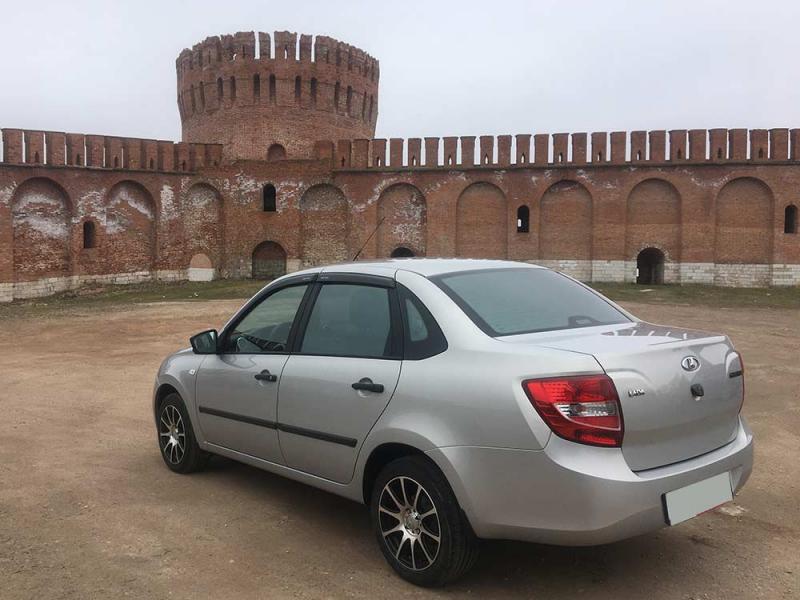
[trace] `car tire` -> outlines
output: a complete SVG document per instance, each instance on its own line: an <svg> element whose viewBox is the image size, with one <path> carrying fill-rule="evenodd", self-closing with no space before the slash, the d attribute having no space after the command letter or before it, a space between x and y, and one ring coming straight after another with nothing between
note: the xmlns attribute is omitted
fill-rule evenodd
<svg viewBox="0 0 800 600"><path fill-rule="evenodd" d="M160 403L157 416L157 426L158 442L162 457L168 468L177 473L186 474L201 470L206 466L210 455L201 449L197 443L187 411L182 398L176 393L171 393Z"/></svg>
<svg viewBox="0 0 800 600"><path fill-rule="evenodd" d="M436 466L422 456L409 456L394 460L382 469L373 486L370 505L371 520L378 543L384 556L394 570L404 579L416 585L428 587L439 586L458 579L473 566L477 558L479 543L444 476Z"/></svg>

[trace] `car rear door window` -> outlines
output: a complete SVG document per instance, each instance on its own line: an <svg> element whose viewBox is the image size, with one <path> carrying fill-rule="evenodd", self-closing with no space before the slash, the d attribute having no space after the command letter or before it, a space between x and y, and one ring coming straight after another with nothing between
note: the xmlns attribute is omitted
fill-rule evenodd
<svg viewBox="0 0 800 600"><path fill-rule="evenodd" d="M398 356L392 333L392 318L390 288L355 284L332 284L322 284L308 320L300 349L301 354L374 358L393 358Z"/></svg>

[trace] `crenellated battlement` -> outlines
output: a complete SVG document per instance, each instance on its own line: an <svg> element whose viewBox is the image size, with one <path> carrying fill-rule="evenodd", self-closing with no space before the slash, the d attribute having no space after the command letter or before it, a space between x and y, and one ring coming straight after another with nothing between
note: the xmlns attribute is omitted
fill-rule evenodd
<svg viewBox="0 0 800 600"><path fill-rule="evenodd" d="M657 130L647 131L502 135L498 136L479 136L373 139L360 139L316 142L314 155L319 158L331 158L335 169L388 169L445 168L557 166L664 164L762 163L776 161L800 161L800 129L775 128L771 129L727 129Z"/></svg>
<svg viewBox="0 0 800 600"><path fill-rule="evenodd" d="M176 66L179 79L192 71L201 70L225 63L251 61L260 61L264 64L268 61L290 61L320 65L329 65L343 72L353 73L377 83L379 77L379 62L363 50L330 37L319 35L315 36L286 31L275 31L272 37L267 32L242 32L208 37L191 48L183 49L176 60Z"/></svg>
<svg viewBox="0 0 800 600"><path fill-rule="evenodd" d="M226 159L266 159L272 146L280 147L280 152L293 158L309 158L314 140L330 136L367 137L374 135L378 112L379 62L360 49L326 36L314 36L279 30L273 34L246 32L210 37L180 53L176 61L178 105L183 127L183 140L190 142L216 142L224 144Z"/></svg>
<svg viewBox="0 0 800 600"><path fill-rule="evenodd" d="M170 141L86 134L4 128L2 132L2 164L59 167L77 167L175 172L193 172L205 166L216 166L222 162L222 146L217 144L177 143Z"/></svg>

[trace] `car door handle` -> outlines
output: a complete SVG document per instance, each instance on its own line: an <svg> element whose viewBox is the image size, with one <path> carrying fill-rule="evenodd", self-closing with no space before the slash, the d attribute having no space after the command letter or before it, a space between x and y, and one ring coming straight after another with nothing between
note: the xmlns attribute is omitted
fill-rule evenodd
<svg viewBox="0 0 800 600"><path fill-rule="evenodd" d="M277 381L277 375L271 374L269 370L265 369L260 372L254 375L255 379L260 381L273 382Z"/></svg>
<svg viewBox="0 0 800 600"><path fill-rule="evenodd" d="M382 393L384 390L384 385L379 383L373 383L370 378L364 378L352 384L352 388L356 390L371 391L369 392Z"/></svg>

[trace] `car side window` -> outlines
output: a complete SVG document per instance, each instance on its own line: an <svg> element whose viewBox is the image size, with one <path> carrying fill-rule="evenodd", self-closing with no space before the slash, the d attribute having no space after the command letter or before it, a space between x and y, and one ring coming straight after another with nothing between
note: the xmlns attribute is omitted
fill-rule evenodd
<svg viewBox="0 0 800 600"><path fill-rule="evenodd" d="M404 360L417 360L427 358L443 352L447 349L447 342L440 328L431 314L420 300L405 287L399 286L398 290L404 318Z"/></svg>
<svg viewBox="0 0 800 600"><path fill-rule="evenodd" d="M308 284L283 288L268 296L250 310L227 337L225 344L225 353L277 353L286 352L290 331L296 315L308 286Z"/></svg>
<svg viewBox="0 0 800 600"><path fill-rule="evenodd" d="M332 283L322 285L310 315L299 351L303 354L373 358L396 358L398 353L394 347L390 290L386 288L365 285Z"/></svg>

